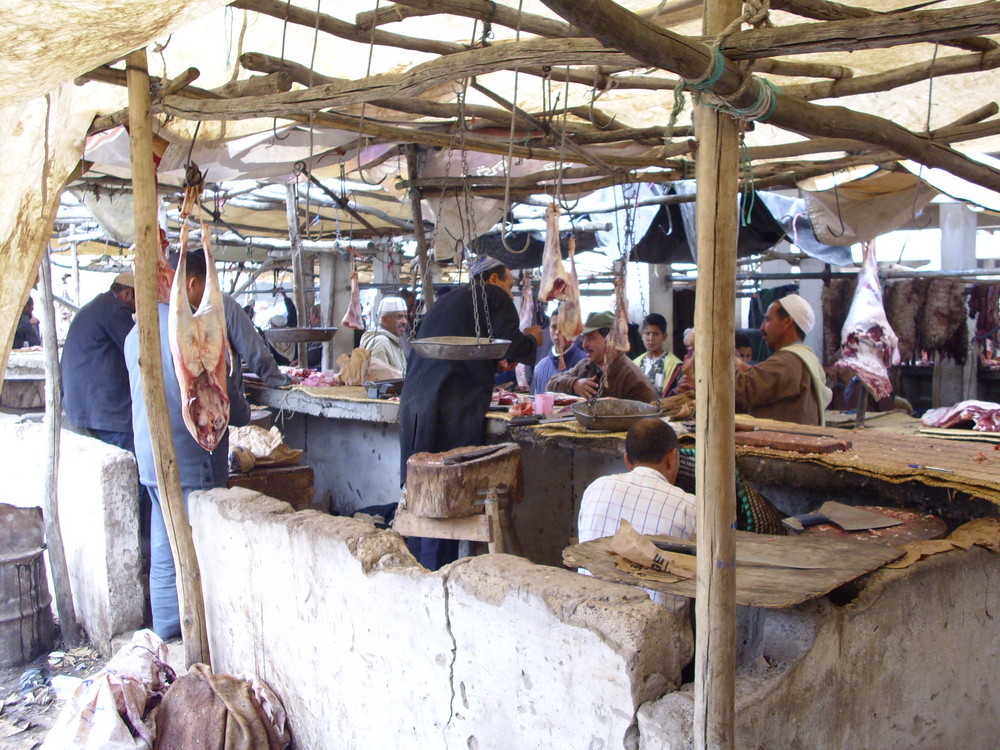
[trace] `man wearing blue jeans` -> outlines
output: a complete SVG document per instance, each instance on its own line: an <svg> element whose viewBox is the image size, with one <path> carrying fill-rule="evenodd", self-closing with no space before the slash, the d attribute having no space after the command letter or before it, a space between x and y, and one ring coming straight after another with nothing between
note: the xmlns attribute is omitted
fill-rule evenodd
<svg viewBox="0 0 1000 750"><path fill-rule="evenodd" d="M150 601L153 619L153 629L161 638L168 639L181 635L175 567L162 514L149 427L144 401L138 353L138 331L136 327L127 337L125 343L125 359L128 366L132 400L132 416L140 480L149 490L152 499L150 569ZM160 303L159 318L162 368L167 400L167 409L186 510L188 498L193 491L227 486L228 477L228 432L225 433L214 451L208 452L198 444L188 431L183 421L181 409L181 396L168 339L168 305ZM232 373L227 365L227 391L230 401L230 425L237 426L248 424L250 417L250 408L239 386L238 367ZM188 299L195 307L200 301L204 288L204 263L199 269L188 266Z"/></svg>

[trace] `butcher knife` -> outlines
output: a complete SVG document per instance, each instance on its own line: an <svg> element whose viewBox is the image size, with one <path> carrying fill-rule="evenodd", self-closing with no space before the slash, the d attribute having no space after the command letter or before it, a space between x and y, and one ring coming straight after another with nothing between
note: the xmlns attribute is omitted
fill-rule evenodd
<svg viewBox="0 0 1000 750"><path fill-rule="evenodd" d="M796 532L801 532L808 527L825 523L832 523L847 531L858 531L889 527L902 524L902 521L877 513L835 502L829 501L821 506L817 512L795 515L783 519L783 524Z"/></svg>

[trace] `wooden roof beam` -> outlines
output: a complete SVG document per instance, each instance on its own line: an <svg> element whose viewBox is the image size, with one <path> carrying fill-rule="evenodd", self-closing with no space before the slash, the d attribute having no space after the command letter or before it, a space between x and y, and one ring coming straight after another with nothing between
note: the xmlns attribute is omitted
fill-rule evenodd
<svg viewBox="0 0 1000 750"><path fill-rule="evenodd" d="M412 15L446 14L477 19L482 22L504 26L511 29L518 29L523 33L554 38L578 37L583 35L579 30L560 20L525 12L520 13L514 8L489 0L399 0L394 6L390 6L382 17L394 15L400 20L415 11ZM357 14L355 21L358 28L370 30L374 19L374 11Z"/></svg>
<svg viewBox="0 0 1000 750"><path fill-rule="evenodd" d="M317 13L281 0L235 0L230 7L253 11L312 29L316 29L335 36L359 43L389 46L432 54L445 55L466 50L467 46L460 43L416 38L379 30L366 29L326 14Z"/></svg>
<svg viewBox="0 0 1000 750"><path fill-rule="evenodd" d="M892 151L932 168L942 168L957 176L993 190L1000 190L1000 171L977 162L945 145L917 135L886 119L834 106L819 106L780 92L773 92L773 110L767 120L770 124L807 136L855 138ZM698 79L713 61L713 51L704 44L668 31L640 18L609 0L542 0L548 7L579 27L584 28L602 43L624 50L644 63L665 69L689 79ZM734 62L723 59L723 72L712 89L713 93L730 98L731 106L746 109L756 106L761 85L743 87L745 74ZM933 14L936 22L945 22L941 12L932 11L900 15L877 20L863 19L860 23L875 26L888 20L892 29L882 29L896 39L905 17L917 17L927 24ZM958 11L971 10L979 14L977 24L982 24L982 17L991 17L1000 23L1000 3L991 2L964 9L949 9L942 13L970 17ZM823 25L857 23L841 21Z"/></svg>
<svg viewBox="0 0 1000 750"><path fill-rule="evenodd" d="M1000 67L1000 49L987 52L936 58L932 61L914 64L872 75L862 76L848 80L824 81L789 85L782 88L786 94L808 100L813 100L880 92L935 77L964 74L970 72L990 70Z"/></svg>
<svg viewBox="0 0 1000 750"><path fill-rule="evenodd" d="M814 20L830 21L843 20L853 18L868 18L887 14L861 7L845 5L827 0L771 0L771 8ZM992 40L979 37L954 40L943 43L962 49L973 51L985 51L997 48L997 43Z"/></svg>

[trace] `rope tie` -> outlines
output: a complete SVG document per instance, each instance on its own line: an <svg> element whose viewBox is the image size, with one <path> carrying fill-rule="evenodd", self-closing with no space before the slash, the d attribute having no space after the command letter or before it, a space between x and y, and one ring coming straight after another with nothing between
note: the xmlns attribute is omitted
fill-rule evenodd
<svg viewBox="0 0 1000 750"><path fill-rule="evenodd" d="M767 79L746 76L738 89L730 96L724 96L702 92L700 102L743 121L755 121L764 122L773 114L777 106L777 99L775 95L778 88ZM757 99L748 107L742 108L733 106L732 102L737 100L742 94L746 92L751 84L757 84Z"/></svg>

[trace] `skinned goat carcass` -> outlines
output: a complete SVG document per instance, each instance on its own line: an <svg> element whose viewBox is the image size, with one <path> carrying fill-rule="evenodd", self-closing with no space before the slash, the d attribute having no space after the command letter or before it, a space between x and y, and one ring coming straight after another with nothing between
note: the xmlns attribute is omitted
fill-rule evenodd
<svg viewBox="0 0 1000 750"><path fill-rule="evenodd" d="M623 352L629 352L630 344L628 337L627 305L624 292L625 282L624 275L620 275L614 280L615 302L615 309L614 324L607 336L606 343L608 351L617 350Z"/></svg>
<svg viewBox="0 0 1000 750"><path fill-rule="evenodd" d="M522 272L520 288L519 328L522 332L531 327L536 325L536 304L532 293L531 272L526 270ZM515 368L515 377L518 386L525 389L529 386L528 366L523 363L518 363Z"/></svg>
<svg viewBox="0 0 1000 750"><path fill-rule="evenodd" d="M348 309L341 322L341 325L350 328L357 330L365 330L360 299L358 275L356 271L351 274L351 300Z"/></svg>
<svg viewBox="0 0 1000 750"><path fill-rule="evenodd" d="M886 317L876 263L874 246L870 243L864 243L862 264L854 297L841 333L841 356L833 366L842 366L852 370L878 399L889 397L892 389L888 374L888 367L900 364L898 340Z"/></svg>
<svg viewBox="0 0 1000 750"><path fill-rule="evenodd" d="M202 224L202 238L206 267L205 286L198 309L192 313L187 294L186 247L182 244L179 260L170 293L170 307L168 321L168 337L181 394L182 416L187 429L201 447L210 452L216 448L227 429L230 407L226 381L226 353L229 349L222 296L214 261L208 241L209 229Z"/></svg>
<svg viewBox="0 0 1000 750"><path fill-rule="evenodd" d="M575 238L569 237L569 270L564 266L561 254L558 224L559 210L557 204L551 202L546 212L546 236L543 254L542 276L539 289L538 300L543 303L553 300L560 300L558 327L561 334L569 343L582 333L583 327L581 315L579 284L575 266Z"/></svg>

